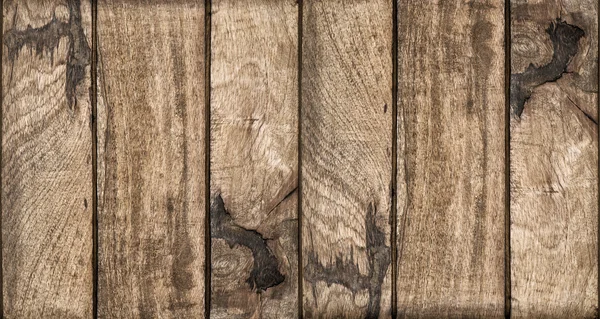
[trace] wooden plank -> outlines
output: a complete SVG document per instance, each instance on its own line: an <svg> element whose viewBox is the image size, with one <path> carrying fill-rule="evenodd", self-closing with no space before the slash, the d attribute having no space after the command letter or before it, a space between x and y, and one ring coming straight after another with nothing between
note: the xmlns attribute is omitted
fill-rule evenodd
<svg viewBox="0 0 600 319"><path fill-rule="evenodd" d="M303 302L304 317L335 318L389 318L391 314L391 295L392 275L390 240L391 227L392 125L392 2L383 0L367 1L318 1L308 0L304 2L303 15L301 134L301 179Z"/></svg>
<svg viewBox="0 0 600 319"><path fill-rule="evenodd" d="M297 188L298 174L298 111L297 42L298 6L295 0L278 1L264 0L237 1L233 0L216 0L212 2L211 59L211 264L211 318L298 318Z"/></svg>
<svg viewBox="0 0 600 319"><path fill-rule="evenodd" d="M511 171L511 233L512 311L514 318L589 318L597 316L598 300L597 284L598 276L598 190L597 186L598 174L597 97L598 87L598 39L597 0L576 0L566 1L554 0L550 1L511 1L511 121L510 125Z"/></svg>
<svg viewBox="0 0 600 319"><path fill-rule="evenodd" d="M92 220L92 146L90 124L91 5L89 1L3 1L2 91L2 221L3 315L8 318L91 318L93 305Z"/></svg>
<svg viewBox="0 0 600 319"><path fill-rule="evenodd" d="M504 2L488 0L465 1L421 1L400 0L398 13L399 79L397 207L398 215L398 266L397 289L399 317L442 318L498 318L504 316L504 230L505 196L504 192L505 158L504 41Z"/></svg>
<svg viewBox="0 0 600 319"><path fill-rule="evenodd" d="M98 316L102 318L201 318L204 314L204 233L205 226L204 111L204 1L115 1L98 2L98 45L99 51L98 88L98 131L99 243Z"/></svg>

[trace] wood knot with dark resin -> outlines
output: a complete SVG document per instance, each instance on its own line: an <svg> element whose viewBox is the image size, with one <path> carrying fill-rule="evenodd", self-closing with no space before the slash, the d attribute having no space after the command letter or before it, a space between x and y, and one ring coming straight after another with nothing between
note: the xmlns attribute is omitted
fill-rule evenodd
<svg viewBox="0 0 600 319"><path fill-rule="evenodd" d="M547 82L553 82L559 79L566 72L571 61L578 51L578 43L581 38L585 36L585 32L580 28L574 25L569 24L559 19L552 21L546 31L549 36L553 46L553 55L551 60L548 64L537 67L532 64L522 73L512 74L510 86L511 92L510 101L512 114L519 118L522 115L525 103L531 96L533 89Z"/></svg>
<svg viewBox="0 0 600 319"><path fill-rule="evenodd" d="M253 266L247 281L251 289L260 292L280 284L285 280L285 276L279 271L279 264L275 255L269 247L265 238L258 231L246 229L235 224L230 214L226 209L222 198L219 193L211 200L210 218L211 234L212 238L224 239L230 247L238 245L244 246L251 250L253 258Z"/></svg>
<svg viewBox="0 0 600 319"><path fill-rule="evenodd" d="M307 257L308 262L304 269L304 279L314 284L318 282L324 282L328 285L337 284L345 287L355 293L366 290L368 293L368 302L366 312L366 318L375 318L379 316L382 291L381 291L387 270L391 263L391 254L390 247L385 244L386 236L385 232L379 229L376 222L377 212L377 206L373 203L369 203L365 217L366 245L366 255L369 266L367 274L362 274L357 264L353 263L355 250L351 249L349 258L343 258L337 255L333 264L324 265L315 252L310 252Z"/></svg>
<svg viewBox="0 0 600 319"><path fill-rule="evenodd" d="M48 52L53 56L54 50L58 47L60 39L67 36L69 45L66 63L65 93L69 109L73 110L77 105L77 95L76 91L78 86L86 77L85 69L90 63L91 50L86 38L83 28L79 0L68 1L69 18L68 22L63 22L54 17L46 24L37 28L33 28L29 26L24 30L18 30L13 27L4 34L4 44L7 48L8 54L8 58L13 65L17 57L19 52L24 46L35 50L35 54L40 55L44 52ZM9 81L12 81L12 67L11 69Z"/></svg>

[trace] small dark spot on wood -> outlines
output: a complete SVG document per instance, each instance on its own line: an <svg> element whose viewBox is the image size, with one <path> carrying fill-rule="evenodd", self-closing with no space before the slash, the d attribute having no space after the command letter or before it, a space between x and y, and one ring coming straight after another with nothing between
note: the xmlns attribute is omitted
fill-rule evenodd
<svg viewBox="0 0 600 319"><path fill-rule="evenodd" d="M387 104L384 104L384 113L387 113L388 108Z"/></svg>
<svg viewBox="0 0 600 319"><path fill-rule="evenodd" d="M167 210L169 213L173 213L174 211L174 207L172 198L169 197L167 200Z"/></svg>
<svg viewBox="0 0 600 319"><path fill-rule="evenodd" d="M211 226L211 237L214 238L224 239L230 247L238 245L244 246L250 249L252 253L254 261L252 270L247 281L251 289L259 292L264 291L269 288L280 284L285 280L285 276L280 273L278 260L267 244L266 240L258 231L246 229L235 224L229 212L225 209L224 202L220 194L219 194L213 198L212 197L210 214Z"/></svg>
<svg viewBox="0 0 600 319"><path fill-rule="evenodd" d="M471 113L473 109L474 104L473 100L469 98L467 101L466 107L468 112Z"/></svg>
<svg viewBox="0 0 600 319"><path fill-rule="evenodd" d="M7 48L8 54L8 58L13 65L20 50L25 46L31 49L35 49L36 55L41 55L45 50L51 54L51 63L54 63L53 59L54 51L58 46L61 38L66 37L69 39L69 44L68 53L66 61L66 69L65 92L69 109L73 110L77 105L76 91L77 87L85 78L86 74L85 70L90 62L90 56L91 50L87 42L83 28L80 9L80 0L72 0L68 1L69 19L68 23L62 22L53 17L49 23L38 28L33 28L29 25L23 30L10 29L4 35L4 44ZM12 68L11 70L9 81L12 80Z"/></svg>
<svg viewBox="0 0 600 319"><path fill-rule="evenodd" d="M530 97L535 88L547 82L553 82L559 79L567 70L569 64L578 51L578 41L586 34L583 30L577 26L571 25L559 19L552 22L546 31L551 39L553 46L553 53L552 60L547 64L538 68L532 64L522 73L512 74L510 86L511 90L510 102L511 106L511 111L515 116L520 117L523 111L525 103Z"/></svg>
<svg viewBox="0 0 600 319"><path fill-rule="evenodd" d="M87 199L84 198L84 206L86 210L88 208L88 204Z"/></svg>
<svg viewBox="0 0 600 319"><path fill-rule="evenodd" d="M174 302L170 303L168 309L172 312L176 312L182 310L189 310L194 308L195 306L196 308L197 303L196 303L184 301L182 302Z"/></svg>

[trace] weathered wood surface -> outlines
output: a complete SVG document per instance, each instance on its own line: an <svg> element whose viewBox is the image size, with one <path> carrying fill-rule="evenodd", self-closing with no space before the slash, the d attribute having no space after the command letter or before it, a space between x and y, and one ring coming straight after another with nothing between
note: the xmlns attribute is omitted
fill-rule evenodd
<svg viewBox="0 0 600 319"><path fill-rule="evenodd" d="M298 154L298 6L295 0L278 1L262 0L241 1L227 0L214 0L212 4L211 31L211 210L211 318L298 318L298 225L297 212Z"/></svg>
<svg viewBox="0 0 600 319"><path fill-rule="evenodd" d="M1 150L0 156L2 255L2 317L10 318L222 318L390 318L394 310L400 318L503 318L509 310L514 318L589 318L598 316L598 0L511 0L509 16L505 16L505 1L319 0L175 0L97 0L97 29L92 26L93 0L3 0ZM97 31L97 68L93 70L92 34ZM91 71L97 72L97 88L91 88ZM393 83L394 62L397 66L398 83ZM398 89L397 101L393 101L394 84ZM97 229L97 256L93 248ZM394 40L394 19L399 32Z"/></svg>
<svg viewBox="0 0 600 319"><path fill-rule="evenodd" d="M91 318L93 305L92 220L92 135L90 121L91 6L89 1L31 1L3 1L2 94L2 221L3 317L8 318Z"/></svg>
<svg viewBox="0 0 600 319"><path fill-rule="evenodd" d="M399 65L397 210L398 214L398 266L397 289L399 317L421 318L472 317L496 318L504 316L504 183L505 161L504 42L504 9L502 1L421 1L399 0L398 61Z"/></svg>
<svg viewBox="0 0 600 319"><path fill-rule="evenodd" d="M98 3L98 153L98 220L98 318L199 318L204 316L205 205L204 132L205 119L204 92L204 1L116 1Z"/></svg>
<svg viewBox="0 0 600 319"><path fill-rule="evenodd" d="M512 313L515 318L590 318L597 315L598 299L597 287L598 273L597 233L598 229L598 142L597 119L598 65L597 45L598 41L597 1L589 0L555 1L511 1L511 33L512 51L510 147L511 165L511 233Z"/></svg>
<svg viewBox="0 0 600 319"><path fill-rule="evenodd" d="M303 15L301 137L301 179L303 298L303 313L305 317L333 318L390 317L392 274L390 241L391 223L392 131L392 1L316 1L308 0L303 3Z"/></svg>

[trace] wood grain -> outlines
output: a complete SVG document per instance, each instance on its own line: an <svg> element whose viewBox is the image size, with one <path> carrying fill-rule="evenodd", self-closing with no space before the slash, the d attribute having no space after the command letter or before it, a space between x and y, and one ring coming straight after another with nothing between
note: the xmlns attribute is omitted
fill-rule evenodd
<svg viewBox="0 0 600 319"><path fill-rule="evenodd" d="M98 214L98 268L98 318L198 318L204 316L204 232L205 226L204 111L204 1L115 1L98 2L98 119L98 187L99 191Z"/></svg>
<svg viewBox="0 0 600 319"><path fill-rule="evenodd" d="M557 1L511 1L511 40L512 44L510 149L511 163L511 230L512 310L514 318L591 318L597 316L598 298L597 286L598 272L597 234L598 230L598 142L597 119L598 65L597 45L598 41L597 1L587 0Z"/></svg>
<svg viewBox="0 0 600 319"><path fill-rule="evenodd" d="M92 226L92 148L90 124L90 84L91 8L89 1L3 1L2 94L2 220L3 318L91 318L93 301Z"/></svg>
<svg viewBox="0 0 600 319"><path fill-rule="evenodd" d="M416 1L399 0L398 54L399 76L397 209L398 213L398 273L397 280L398 316L413 318L498 318L504 316L504 233L505 113L504 90L504 8L502 2L482 0L468 2L460 1Z"/></svg>
<svg viewBox="0 0 600 319"><path fill-rule="evenodd" d="M303 300L303 315L308 318L389 318L391 313L391 232L392 120L392 2L383 0L369 1L310 1L304 2L303 15L301 138L301 173Z"/></svg>
<svg viewBox="0 0 600 319"><path fill-rule="evenodd" d="M266 0L237 1L231 0L216 0L212 2L211 59L211 240L211 318L298 318L298 304L297 185L298 179L298 64L298 6L295 0L276 1Z"/></svg>

